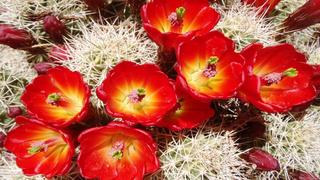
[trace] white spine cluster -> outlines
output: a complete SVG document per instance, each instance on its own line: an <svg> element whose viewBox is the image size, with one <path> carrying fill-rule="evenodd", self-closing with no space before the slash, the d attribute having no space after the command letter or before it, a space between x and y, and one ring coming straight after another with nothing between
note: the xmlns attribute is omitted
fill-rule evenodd
<svg viewBox="0 0 320 180"><path fill-rule="evenodd" d="M160 160L162 164L161 170L163 171L161 179L197 180L210 180L237 179L242 180L248 178L247 173L248 167L246 163L239 157L242 152L236 147L236 143L231 137L233 133L229 132L224 132L218 133L211 130L204 130L204 129L197 132L193 135L185 135L179 134L179 136L173 136L178 138L172 138L172 141L167 146L165 150L161 153Z"/></svg>
<svg viewBox="0 0 320 180"><path fill-rule="evenodd" d="M12 49L6 46L0 45L0 53L6 56L0 56L0 115L6 112L7 108L10 106L19 106L21 105L20 101L20 97L25 85L33 79L36 75L36 73L28 63L26 57L27 59L26 53L22 51Z"/></svg>
<svg viewBox="0 0 320 180"><path fill-rule="evenodd" d="M4 151L0 153L0 179L7 180L19 179L28 180L45 180L46 178L39 176L28 177L23 174L22 170L18 167L17 166L14 159L15 159L14 155L8 152Z"/></svg>
<svg viewBox="0 0 320 180"><path fill-rule="evenodd" d="M136 24L128 20L117 24L110 24L102 25L93 22L89 29L86 25L82 25L81 31L83 35L70 39L67 44L68 50L69 60L63 61L63 65L69 67L70 69L78 71L82 73L87 83L92 87L93 93L93 104L102 109L103 103L98 100L95 94L95 88L101 84L109 70L121 61L124 60L134 61L138 63L151 63L155 62L157 54L157 46L150 40L146 36L143 29Z"/></svg>
<svg viewBox="0 0 320 180"><path fill-rule="evenodd" d="M279 160L281 169L280 173L273 172L269 172L261 174L260 177L262 179L279 179L279 177L289 179L289 171L293 169L309 172L319 176L320 172L320 156L319 152L320 146L320 140L319 136L320 132L320 114L319 107L312 107L301 121L296 121L293 117L281 115L267 115L266 120L268 121L267 128L267 142L263 149L270 153Z"/></svg>
<svg viewBox="0 0 320 180"><path fill-rule="evenodd" d="M272 45L276 43L275 39L274 39L277 34L277 29L274 24L270 22L267 18L260 16L257 10L253 7L251 7L240 2L240 0L235 0L235 1L227 3L231 3L227 8L219 5L215 5L217 9L221 15L221 19L216 27L220 31L221 31L228 37L232 39L236 42L238 50L240 50L244 47L251 43L255 42L259 42L265 45Z"/></svg>

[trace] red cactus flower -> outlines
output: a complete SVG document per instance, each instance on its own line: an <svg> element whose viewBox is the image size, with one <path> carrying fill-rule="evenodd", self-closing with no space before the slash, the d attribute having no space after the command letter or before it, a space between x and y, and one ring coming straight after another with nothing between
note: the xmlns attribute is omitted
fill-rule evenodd
<svg viewBox="0 0 320 180"><path fill-rule="evenodd" d="M16 162L18 166L22 169L25 175L36 175L40 174L45 175L48 179L56 175L62 175L68 172L74 152L74 146L70 137L64 132L60 130L47 126L43 124L32 123L28 123L19 126L8 133L7 137L4 144L5 148L12 152L16 157Z"/></svg>
<svg viewBox="0 0 320 180"><path fill-rule="evenodd" d="M139 65L132 62L125 61L120 63L113 69L109 72L106 78L103 82L97 89L97 95L106 105L107 112L113 116L123 118L126 122L139 123L146 125L153 125L159 121L168 111L174 107L177 101L177 98L175 94L174 89L167 76L163 73L160 70L156 65L150 64Z"/></svg>
<svg viewBox="0 0 320 180"><path fill-rule="evenodd" d="M55 126L60 126L64 127L74 122L83 120L86 116L89 109L89 103L90 91L89 87L85 84L79 72L73 72L66 68L61 66L59 66L49 70L46 74L40 75L33 80L32 83L27 86L21 98L22 102L26 107L27 111L41 121L47 124Z"/></svg>
<svg viewBox="0 0 320 180"><path fill-rule="evenodd" d="M0 44L3 44L11 47L12 48L17 49L30 47L35 44L35 41L32 35L28 32L24 30L15 28L15 27L9 25L1 24L0 25Z"/></svg>
<svg viewBox="0 0 320 180"><path fill-rule="evenodd" d="M141 9L141 15L144 27L148 34L150 38L160 46L166 49L176 48L180 42L190 39L195 35L199 35L204 34L212 30L214 26L219 22L220 16L215 10L210 7L208 0L152 0L144 5Z"/></svg>
<svg viewBox="0 0 320 180"><path fill-rule="evenodd" d="M191 96L182 88L180 84L176 83L175 86L176 93L178 97L178 100L175 107L168 113L164 116L164 117L157 125L157 126L164 127L168 128L174 131L179 131L185 129L189 129L194 128L198 126L202 123L207 120L214 115L214 111L210 106L210 101L204 102L199 101Z"/></svg>
<svg viewBox="0 0 320 180"><path fill-rule="evenodd" d="M233 41L225 37L221 32L213 31L203 36L194 38L194 39L180 45L177 51L177 60L178 58L176 69L178 73L177 79L185 88L189 90L191 94L198 98L207 100L214 99L225 99L233 96L242 83L244 79L243 65L244 61L240 55L234 52L234 45Z"/></svg>
<svg viewBox="0 0 320 180"><path fill-rule="evenodd" d="M307 28L308 27L317 23L320 23L320 0L310 0L305 3L305 4L290 15L284 22L284 26L285 26L287 31L289 31Z"/></svg>
<svg viewBox="0 0 320 180"><path fill-rule="evenodd" d="M284 112L289 110L294 106L303 104L312 100L315 98L316 94L315 88L311 82L313 72L313 68L306 63L306 59L304 55L296 51L292 45L286 44L263 48L262 44L254 44L243 50L242 54L246 59L246 63L247 75L246 80L239 93L239 97L243 100L251 103L261 110L268 112Z"/></svg>
<svg viewBox="0 0 320 180"><path fill-rule="evenodd" d="M66 28L64 23L55 16L51 15L49 15L45 17L43 21L44 30L49 34L50 38L54 40L59 42L62 41L63 37L66 32Z"/></svg>
<svg viewBox="0 0 320 180"><path fill-rule="evenodd" d="M69 60L69 58L67 48L65 45L56 45L58 46L53 46L50 50L49 55L48 53L49 60L53 62L60 61L64 61Z"/></svg>
<svg viewBox="0 0 320 180"><path fill-rule="evenodd" d="M260 15L261 14L263 14L267 15L273 11L276 6L281 0L243 0L241 1L247 4L250 4L258 8L259 8Z"/></svg>
<svg viewBox="0 0 320 180"><path fill-rule="evenodd" d="M104 127L93 128L84 132L79 136L78 140L80 143L80 153L78 159L78 163L82 176L89 179L98 178L102 180L107 180L111 179L116 180L129 179L142 180L144 175L150 173L155 172L159 167L159 162L156 153L156 144L148 133L141 130L132 128L120 123L114 122Z"/></svg>
<svg viewBox="0 0 320 180"><path fill-rule="evenodd" d="M245 160L256 165L258 169L265 171L269 171L278 170L280 169L280 166L278 160L273 157L272 155L265 151L258 149L251 149L250 151L243 155Z"/></svg>

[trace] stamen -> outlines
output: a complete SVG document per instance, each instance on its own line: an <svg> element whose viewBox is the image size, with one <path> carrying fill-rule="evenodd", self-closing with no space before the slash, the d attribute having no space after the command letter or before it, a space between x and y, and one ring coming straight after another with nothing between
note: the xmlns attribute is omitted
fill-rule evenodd
<svg viewBox="0 0 320 180"><path fill-rule="evenodd" d="M208 65L206 69L203 71L203 75L208 78L214 77L217 73L216 67L216 63L219 61L219 57L215 56L211 56L208 61Z"/></svg>
<svg viewBox="0 0 320 180"><path fill-rule="evenodd" d="M168 19L172 27L181 27L183 23L183 19L185 15L186 11L187 10L183 7L178 7L175 12L172 12L168 17Z"/></svg>
<svg viewBox="0 0 320 180"><path fill-rule="evenodd" d="M270 85L279 83L283 78L288 77L295 77L299 74L298 73L297 69L293 68L288 68L288 69L281 73L274 72L266 75L262 77L262 84L267 86L271 86Z"/></svg>
<svg viewBox="0 0 320 180"><path fill-rule="evenodd" d="M128 96L128 97L132 103L138 103L142 101L146 95L146 93L144 89L143 88L139 88L139 89L132 91Z"/></svg>
<svg viewBox="0 0 320 180"><path fill-rule="evenodd" d="M40 152L44 152L47 151L48 147L48 145L42 142L35 142L37 143L33 143L28 149L27 148L28 154L32 155L36 154Z"/></svg>
<svg viewBox="0 0 320 180"><path fill-rule="evenodd" d="M274 72L275 73L271 73L264 76L262 78L266 85L269 86L273 84L277 84L278 82L282 80L283 76L283 74L282 73L278 73Z"/></svg>
<svg viewBox="0 0 320 180"><path fill-rule="evenodd" d="M123 156L124 142L122 141L118 141L114 143L111 149L111 153L112 157L118 160L121 160Z"/></svg>

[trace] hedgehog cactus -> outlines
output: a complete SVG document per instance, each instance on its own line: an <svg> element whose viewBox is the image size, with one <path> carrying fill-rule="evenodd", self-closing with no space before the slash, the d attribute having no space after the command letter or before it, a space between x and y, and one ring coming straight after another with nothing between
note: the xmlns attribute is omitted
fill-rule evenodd
<svg viewBox="0 0 320 180"><path fill-rule="evenodd" d="M242 160L240 156L243 152L236 147L236 143L232 138L233 132L222 132L218 133L208 129L200 129L202 128L196 130L193 135L189 136L181 134L174 134L170 142L166 145L166 149L161 153L160 160L162 164L161 170L163 173L164 179L234 179L248 179L250 175L249 171L251 167Z"/></svg>
<svg viewBox="0 0 320 180"><path fill-rule="evenodd" d="M320 173L320 107L320 43L319 0L24 0L0 0L0 179L27 179L43 180L47 177L57 180L68 180L90 178L106 179L113 178L119 179L182 180L244 180L303 179L318 180ZM43 131L38 131L34 127L42 127Z"/></svg>

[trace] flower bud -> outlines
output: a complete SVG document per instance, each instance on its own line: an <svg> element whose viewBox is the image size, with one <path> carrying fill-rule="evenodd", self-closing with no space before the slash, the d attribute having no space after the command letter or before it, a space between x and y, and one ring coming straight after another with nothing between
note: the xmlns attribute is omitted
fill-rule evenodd
<svg viewBox="0 0 320 180"><path fill-rule="evenodd" d="M12 26L3 24L0 24L0 44L3 44L15 49L21 49L25 48L30 47L35 44L35 40L34 39L30 33L22 29L18 29Z"/></svg>
<svg viewBox="0 0 320 180"><path fill-rule="evenodd" d="M42 63L38 63L34 65L34 69L36 70L39 75L44 74L46 74L49 69L53 68L53 65L49 63L43 62Z"/></svg>
<svg viewBox="0 0 320 180"><path fill-rule="evenodd" d="M3 148L4 142L5 138L6 140L6 135L4 133L0 132L0 148Z"/></svg>
<svg viewBox="0 0 320 180"><path fill-rule="evenodd" d="M63 37L63 34L64 36L66 32L66 28L64 23L55 16L51 15L49 15L45 17L43 21L44 30L49 34L50 38L56 41L62 41Z"/></svg>
<svg viewBox="0 0 320 180"><path fill-rule="evenodd" d="M295 180L319 180L319 178L318 178L314 175L310 173L299 171L296 170L294 171L289 174L290 178L290 179Z"/></svg>
<svg viewBox="0 0 320 180"><path fill-rule="evenodd" d="M67 49L65 45L60 45L56 46L53 46L50 50L50 51L48 55L49 57L49 61L53 62L60 61L64 61L69 59L68 56Z"/></svg>
<svg viewBox="0 0 320 180"><path fill-rule="evenodd" d="M9 107L8 109L7 116L11 118L16 118L14 117L18 116L22 114L22 109L19 107Z"/></svg>
<svg viewBox="0 0 320 180"><path fill-rule="evenodd" d="M243 160L244 158L247 162L255 164L259 170L268 171L279 170L280 168L278 160L273 157L272 155L265 151L258 149L251 149L249 152L243 155Z"/></svg>
<svg viewBox="0 0 320 180"><path fill-rule="evenodd" d="M317 23L320 23L320 0L310 0L307 2L302 6L290 15L289 16L284 22L284 26L285 26L287 31L291 31L295 30L302 29L306 28Z"/></svg>

